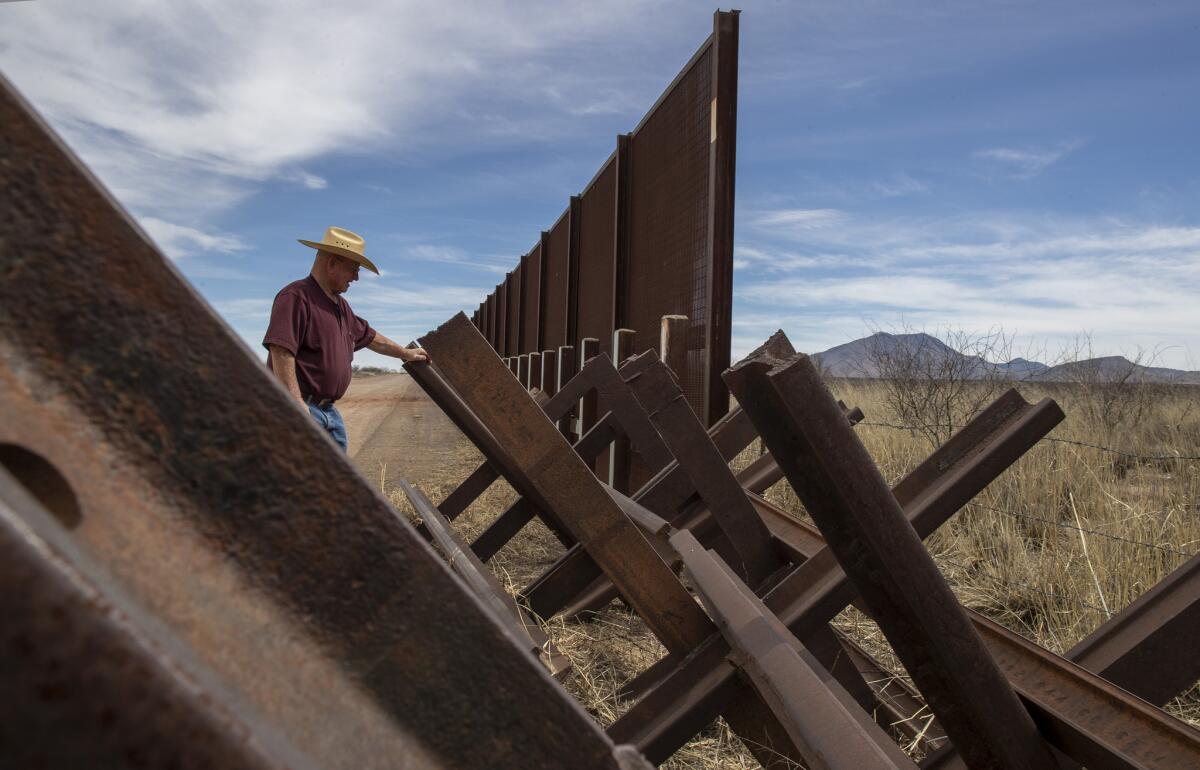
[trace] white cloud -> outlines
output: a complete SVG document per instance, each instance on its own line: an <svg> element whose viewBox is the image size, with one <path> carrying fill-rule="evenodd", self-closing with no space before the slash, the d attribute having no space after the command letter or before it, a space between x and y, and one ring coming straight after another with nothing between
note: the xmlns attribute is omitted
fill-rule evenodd
<svg viewBox="0 0 1200 770"><path fill-rule="evenodd" d="M247 321L261 322L260 339L262 331L265 331L266 323L269 319L273 302L272 298L243 298L215 302L213 307L229 322L235 326Z"/></svg>
<svg viewBox="0 0 1200 770"><path fill-rule="evenodd" d="M630 28L623 8L581 2L527 4L482 2L446 4L425 0L342 3L333 14L328 3L305 0L281 5L262 0L217 6L131 0L118 6L64 1L6 6L0 32L0 66L128 206L169 220L221 209L238 202L266 180L290 181L311 189L323 189L326 179L299 169L304 162L335 151L372 152L385 145L416 154L433 144L464 147L463 137L566 129L574 115L647 104L654 92L635 62L618 57L604 67L588 67L579 56L607 57L638 40L662 34ZM546 109L544 92L556 92L555 109ZM557 66L568 55L575 66Z"/></svg>
<svg viewBox="0 0 1200 770"><path fill-rule="evenodd" d="M1004 147L983 149L973 152L973 157L995 162L1006 168L1011 175L1017 178L1026 179L1036 176L1049 167L1080 146L1080 142L1072 142L1053 149L1037 148L1008 148Z"/></svg>
<svg viewBox="0 0 1200 770"><path fill-rule="evenodd" d="M758 212L750 217L758 227L771 228L781 232L794 232L803 233L814 230L832 227L846 220L846 213L837 209L781 209Z"/></svg>
<svg viewBox="0 0 1200 770"><path fill-rule="evenodd" d="M154 217L143 217L138 221L162 250L174 260L189 255L198 251L228 253L247 250L248 246L236 236L224 233L207 233L194 228L167 222Z"/></svg>
<svg viewBox="0 0 1200 770"><path fill-rule="evenodd" d="M866 330L865 316L886 323L902 318L918 326L984 329L999 326L1044 340L1068 339L1089 330L1100 345L1115 349L1172 345L1184 352L1193 341L1200 318L1200 228L1128 222L1111 219L1052 219L1039 214L978 214L920 222L861 220L848 214L838 228L812 231L802 240L788 226L774 234L788 245L774 248L769 241L772 229L755 229L755 244L738 248L737 256L750 262L735 284L735 319L746 319L745 336L770 333L777 315L788 316L802 330L818 318L825 328L804 332L817 350L860 336ZM843 263L811 257L791 261L789 254L826 255L837 252L849 256ZM1184 353L1168 353L1169 365L1186 366Z"/></svg>

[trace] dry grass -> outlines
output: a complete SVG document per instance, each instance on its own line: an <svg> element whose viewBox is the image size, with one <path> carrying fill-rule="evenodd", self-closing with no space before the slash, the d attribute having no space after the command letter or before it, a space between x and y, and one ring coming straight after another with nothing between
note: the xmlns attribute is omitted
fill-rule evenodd
<svg viewBox="0 0 1200 770"><path fill-rule="evenodd" d="M1054 651L1064 652L1200 549L1200 519L1196 511L1200 462L1185 460L1142 460L1073 444L1043 441L928 540L930 550L963 603ZM628 705L615 697L620 685L659 658L665 652L639 619L614 603L588 624L555 619L546 624L547 633L574 664L564 687L603 725L609 725ZM1140 455L1200 455L1200 414L1191 408L1198 392L1188 387L1146 395L1135 425L1104 425L1095 394L1085 387L1053 386L1053 395L1069 416L1051 435L1057 438L1115 447ZM534 521L490 563L513 592L538 576L563 550L549 531ZM866 424L857 430L887 480L893 484L933 450L914 432ZM722 723L703 732L663 766L669 768L753 768L759 765ZM455 522L456 529L470 540L515 498L512 489L500 481ZM834 381L832 387L838 397L865 410L868 422L891 422L879 384L867 381ZM902 670L875 624L851 608L837 618L837 625L902 674ZM419 486L437 502L481 460L465 443L439 477L418 480ZM1200 724L1200 689L1194 688L1168 706L1169 712ZM774 502L802 517L806 514L784 481L767 493ZM1020 387L1027 399L1042 398L1051 386ZM754 445L735 461L735 467L747 462L760 451ZM408 508L400 495L392 495L397 507Z"/></svg>

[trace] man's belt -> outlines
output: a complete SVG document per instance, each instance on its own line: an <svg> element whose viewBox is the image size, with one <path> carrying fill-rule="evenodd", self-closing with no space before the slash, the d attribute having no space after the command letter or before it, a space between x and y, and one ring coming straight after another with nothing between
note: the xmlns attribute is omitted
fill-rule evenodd
<svg viewBox="0 0 1200 770"><path fill-rule="evenodd" d="M334 405L334 399L319 399L314 396L310 395L305 398L305 403L317 406L319 408L325 408Z"/></svg>

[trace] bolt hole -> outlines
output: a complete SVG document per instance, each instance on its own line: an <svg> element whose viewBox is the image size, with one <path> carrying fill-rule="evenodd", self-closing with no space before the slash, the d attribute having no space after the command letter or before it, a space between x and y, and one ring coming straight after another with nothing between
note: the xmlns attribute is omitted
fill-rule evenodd
<svg viewBox="0 0 1200 770"><path fill-rule="evenodd" d="M66 480L52 464L41 456L15 444L0 443L0 464L22 484L29 493L57 518L66 529L74 529L82 522L82 514L76 497Z"/></svg>

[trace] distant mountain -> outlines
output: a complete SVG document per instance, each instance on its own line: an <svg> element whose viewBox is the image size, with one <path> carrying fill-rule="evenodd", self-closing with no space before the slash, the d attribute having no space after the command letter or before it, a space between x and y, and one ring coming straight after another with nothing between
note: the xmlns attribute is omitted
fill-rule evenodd
<svg viewBox="0 0 1200 770"><path fill-rule="evenodd" d="M946 361L956 361L963 372L978 372L978 377L996 366L976 357L964 356L935 337L924 333L906 334L894 334L879 332L868 337L856 340L813 355L813 359L832 377L879 377L878 364L883 361L896 358L899 353L921 359L924 368L934 370L946 368Z"/></svg>
<svg viewBox="0 0 1200 770"><path fill-rule="evenodd" d="M1108 356L1063 364L1048 369L1034 379L1054 381L1110 382L1125 379L1137 382L1180 384L1200 384L1200 372L1178 370L1161 367L1148 367L1136 364L1122 356Z"/></svg>
<svg viewBox="0 0 1200 770"><path fill-rule="evenodd" d="M1200 373L1160 367L1148 367L1136 364L1121 356L1102 357L1053 366L1021 358L1002 363L989 362L979 357L962 355L935 337L924 333L895 334L879 333L831 348L811 356L829 376L875 378L880 376L879 362L903 353L921 362L921 368L928 371L955 370L976 378L995 374L1011 380L1082 382L1113 382L1127 378L1133 381L1179 384L1200 384Z"/></svg>

